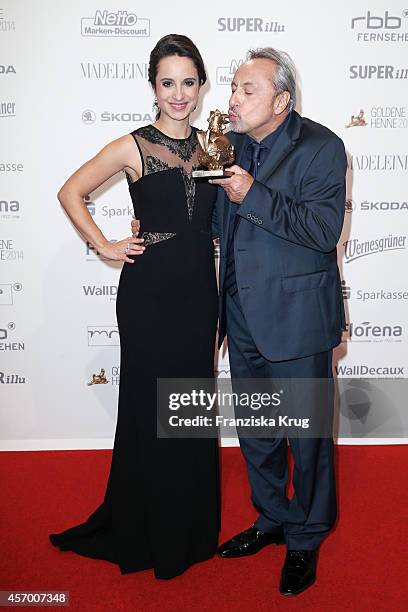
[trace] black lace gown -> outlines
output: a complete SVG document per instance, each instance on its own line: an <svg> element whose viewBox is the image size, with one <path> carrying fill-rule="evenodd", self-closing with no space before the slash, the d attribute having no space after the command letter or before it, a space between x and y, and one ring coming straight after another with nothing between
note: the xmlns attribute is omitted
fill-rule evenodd
<svg viewBox="0 0 408 612"><path fill-rule="evenodd" d="M124 264L119 283L116 308L121 344L121 367L118 414L111 468L104 500L86 522L50 537L51 542L62 550L70 550L89 557L107 560L117 564L123 574L153 567L156 578L171 578L181 573L192 564L212 557L217 547L220 508L219 499L218 444L216 439L158 439L156 429L156 381L157 377L178 378L212 378L217 316L217 292L211 232L211 217L216 188L203 181L194 182L191 170L198 165L196 129L187 139L170 139L151 124L132 133L143 162L143 177L132 184L127 176L136 218L141 219L141 231L147 247L143 256L134 256L135 264Z"/></svg>

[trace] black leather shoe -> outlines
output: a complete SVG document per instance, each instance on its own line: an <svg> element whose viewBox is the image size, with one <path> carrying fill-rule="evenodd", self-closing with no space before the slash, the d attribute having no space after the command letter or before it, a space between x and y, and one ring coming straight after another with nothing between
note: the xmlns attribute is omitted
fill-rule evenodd
<svg viewBox="0 0 408 612"><path fill-rule="evenodd" d="M316 579L317 550L288 550L286 556L284 565L282 571L280 586L280 593L284 595L296 595L302 592L312 585Z"/></svg>
<svg viewBox="0 0 408 612"><path fill-rule="evenodd" d="M224 558L233 558L251 555L256 553L268 544L284 544L285 542L283 530L280 530L274 533L265 533L261 531L254 526L251 526L250 528L238 534L226 542L218 548L218 555Z"/></svg>

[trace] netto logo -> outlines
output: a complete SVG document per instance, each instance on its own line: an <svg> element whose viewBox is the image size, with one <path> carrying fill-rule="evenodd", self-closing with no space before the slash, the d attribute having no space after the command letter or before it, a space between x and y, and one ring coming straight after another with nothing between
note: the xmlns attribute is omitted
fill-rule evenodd
<svg viewBox="0 0 408 612"><path fill-rule="evenodd" d="M280 33L285 31L285 26L280 24L276 21L265 19L258 17L220 17L218 20L218 31L222 32L226 31L231 32L257 32Z"/></svg>
<svg viewBox="0 0 408 612"><path fill-rule="evenodd" d="M144 18L138 18L135 13L129 13L123 10L115 12L96 10L95 14L93 18L81 18L81 35L87 37L146 37L150 36L150 19Z"/></svg>
<svg viewBox="0 0 408 612"><path fill-rule="evenodd" d="M12 74L16 74L16 70L14 66L12 65L0 65L0 76L3 75Z"/></svg>
<svg viewBox="0 0 408 612"><path fill-rule="evenodd" d="M86 125L94 124L96 120L96 115L93 111L88 109L89 110L85 110L82 114L82 120Z"/></svg>
<svg viewBox="0 0 408 612"><path fill-rule="evenodd" d="M347 287L345 279L341 281L342 295L344 300L350 299L351 295L351 290L350 286L348 286Z"/></svg>
<svg viewBox="0 0 408 612"><path fill-rule="evenodd" d="M88 340L88 346L117 346L120 344L119 339L119 332L117 326L88 326L87 330Z"/></svg>
<svg viewBox="0 0 408 612"><path fill-rule="evenodd" d="M359 341L370 342L395 341L400 342L404 331L402 325L393 325L387 324L383 325L373 324L369 321L365 321L357 324L350 322L346 324L346 331L347 335L344 341Z"/></svg>
<svg viewBox="0 0 408 612"><path fill-rule="evenodd" d="M406 235L395 235L389 234L388 236L363 242L358 239L349 240L343 243L344 249L345 263L347 264L361 258L385 252L406 249Z"/></svg>
<svg viewBox="0 0 408 612"><path fill-rule="evenodd" d="M404 67L398 67L391 65L351 65L349 68L349 75L350 79L406 79L408 78L408 68Z"/></svg>
<svg viewBox="0 0 408 612"><path fill-rule="evenodd" d="M22 283L17 282L13 284L0 284L0 305L13 305L13 300L14 292L20 292L22 289Z"/></svg>
<svg viewBox="0 0 408 612"><path fill-rule="evenodd" d="M243 62L243 59L232 59L229 64L230 65L225 66L221 66L217 67L216 72L216 80L217 84L222 85L230 85L233 79L234 75L236 71Z"/></svg>

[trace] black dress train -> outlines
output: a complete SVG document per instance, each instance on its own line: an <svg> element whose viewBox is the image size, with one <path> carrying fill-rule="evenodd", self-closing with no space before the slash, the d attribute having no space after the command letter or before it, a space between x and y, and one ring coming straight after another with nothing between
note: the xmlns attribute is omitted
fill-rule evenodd
<svg viewBox="0 0 408 612"><path fill-rule="evenodd" d="M132 184L127 176L136 218L141 219L141 235L145 238L146 252L140 256L134 256L135 264L124 264L119 283L116 308L121 346L121 366L118 414L111 468L104 501L86 521L61 533L49 535L51 542L62 550L70 550L84 556L108 560L118 565L123 574L153 567L156 578L170 578L180 574L194 563L211 558L216 551L220 511L218 459L218 442L214 439L158 439L156 431L156 378L212 378L217 316L217 291L211 232L211 218L216 188L203 181L195 182L191 175L192 169L198 165L196 129L185 139L172 139L150 125L131 132L143 161L143 176Z"/></svg>

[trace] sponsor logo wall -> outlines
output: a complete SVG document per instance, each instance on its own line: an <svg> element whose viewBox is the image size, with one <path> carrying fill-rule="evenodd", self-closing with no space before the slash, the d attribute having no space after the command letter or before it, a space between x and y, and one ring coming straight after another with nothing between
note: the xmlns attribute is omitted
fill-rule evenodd
<svg viewBox="0 0 408 612"><path fill-rule="evenodd" d="M148 2L99 4L86 0L58 6L51 0L38 0L34 3L0 0L0 211L0 403L1 449L104 448L111 447L116 420L120 370L120 349L115 307L121 265L107 260L77 235L55 197L67 176L110 141L154 121L153 96L147 79L149 53L161 35L176 31L190 36L201 50L209 76L193 122L205 130L210 109L226 110L232 79L248 48L272 46L290 53L299 71L298 111L334 131L344 140L348 157L347 191L344 229L337 248L347 324L341 343L334 351L334 373L341 378L407 378L408 366L408 203L408 105L406 91L408 76L408 6L399 2L374 0L360 9L352 4L333 4L328 12L322 0L276 6L262 0L252 7L245 0L237 0L232 7L198 11L196 18L169 5L157 6ZM88 210L109 241L119 240L129 235L133 211L125 177L122 172L84 199ZM228 349L224 346L216 358L216 377L229 377ZM33 38L27 53L26 31Z"/></svg>

